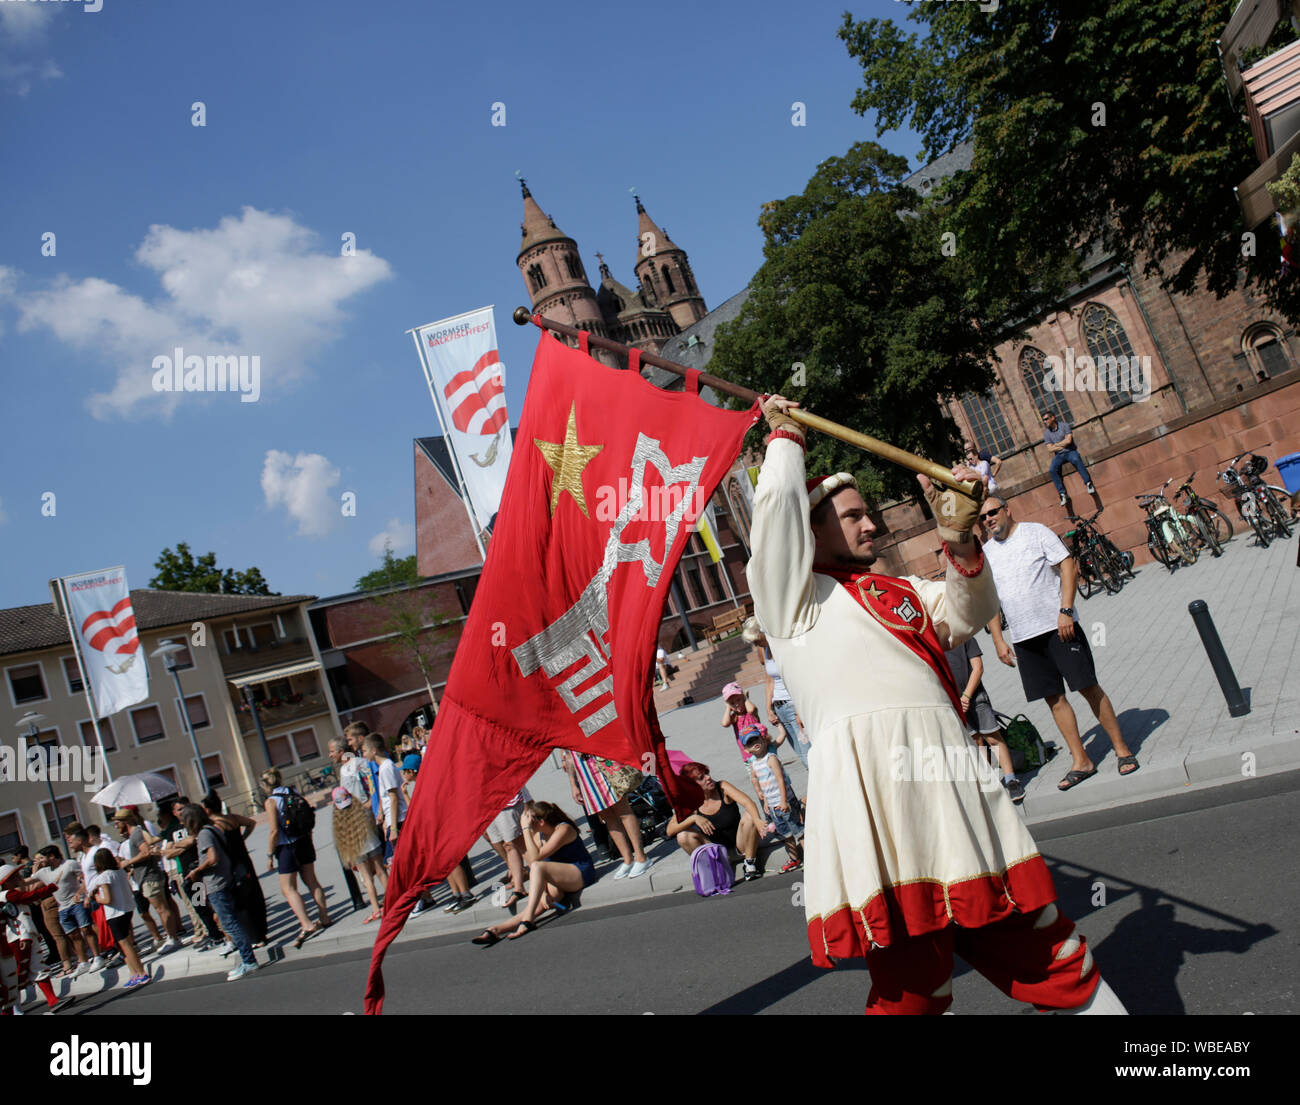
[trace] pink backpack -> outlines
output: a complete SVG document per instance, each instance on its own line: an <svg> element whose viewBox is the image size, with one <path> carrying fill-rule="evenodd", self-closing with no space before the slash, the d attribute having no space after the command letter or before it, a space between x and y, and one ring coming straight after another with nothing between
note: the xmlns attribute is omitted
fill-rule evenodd
<svg viewBox="0 0 1300 1105"><path fill-rule="evenodd" d="M715 843L706 843L695 849L691 856L691 870L694 887L697 893L702 896L710 896L729 893L733 884L734 874L726 849Z"/></svg>

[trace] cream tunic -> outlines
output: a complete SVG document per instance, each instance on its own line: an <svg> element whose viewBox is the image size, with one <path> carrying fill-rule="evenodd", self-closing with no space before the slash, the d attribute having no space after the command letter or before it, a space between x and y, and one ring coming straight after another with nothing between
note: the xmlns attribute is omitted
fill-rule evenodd
<svg viewBox="0 0 1300 1105"><path fill-rule="evenodd" d="M890 632L834 578L812 571L814 553L802 450L795 442L777 438L770 443L757 487L748 578L759 623L811 736L806 820L805 903L815 961L822 964L957 922L970 928L990 923L1019 908L1027 912L1055 899L1050 876L995 770L979 767L974 748L936 672ZM906 577L926 608L944 650L969 639L998 612L998 599L987 563L978 575L965 578L950 565L944 583Z"/></svg>

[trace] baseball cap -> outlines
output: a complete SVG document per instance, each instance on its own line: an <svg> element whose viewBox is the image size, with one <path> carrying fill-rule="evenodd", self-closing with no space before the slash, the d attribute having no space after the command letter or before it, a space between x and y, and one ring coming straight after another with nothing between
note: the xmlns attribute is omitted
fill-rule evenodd
<svg viewBox="0 0 1300 1105"><path fill-rule="evenodd" d="M401 766L402 770L418 771L421 763L421 756L416 753L410 753L404 757Z"/></svg>
<svg viewBox="0 0 1300 1105"><path fill-rule="evenodd" d="M335 807L341 810L349 807L353 800L351 795L346 788L340 785L334 788L331 794L331 798Z"/></svg>
<svg viewBox="0 0 1300 1105"><path fill-rule="evenodd" d="M733 682L726 685L722 691L722 697L726 700L733 696L738 695L743 696L745 692L738 682Z"/></svg>

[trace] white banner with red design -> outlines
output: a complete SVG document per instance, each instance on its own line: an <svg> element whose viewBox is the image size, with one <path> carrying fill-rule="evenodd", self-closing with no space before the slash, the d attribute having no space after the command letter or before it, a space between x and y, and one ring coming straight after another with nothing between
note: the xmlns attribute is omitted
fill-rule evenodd
<svg viewBox="0 0 1300 1105"><path fill-rule="evenodd" d="M440 409L444 429L480 528L486 528L499 507L512 450L505 395L504 367L498 353L493 311L491 306L424 326L416 331L431 392Z"/></svg>
<svg viewBox="0 0 1300 1105"><path fill-rule="evenodd" d="M62 578L71 625L77 636L76 643L99 717L104 718L126 707L147 699L149 694L147 664L138 635L124 568L118 567Z"/></svg>

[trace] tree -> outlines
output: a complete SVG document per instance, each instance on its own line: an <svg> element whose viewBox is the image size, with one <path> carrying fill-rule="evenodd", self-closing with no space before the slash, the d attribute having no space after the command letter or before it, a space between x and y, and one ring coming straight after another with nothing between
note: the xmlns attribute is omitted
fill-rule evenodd
<svg viewBox="0 0 1300 1105"><path fill-rule="evenodd" d="M368 572L357 580L355 586L357 591L370 591L418 581L417 558L415 554L399 559L395 557L390 542L386 541L380 567Z"/></svg>
<svg viewBox="0 0 1300 1105"><path fill-rule="evenodd" d="M970 138L975 143L971 170L954 179L947 227L981 263L972 270L981 290L1064 289L1059 280L1075 247L1099 246L1127 265L1138 259L1174 293L1193 292L1201 282L1219 297L1253 284L1291 321L1300 320L1300 289L1280 277L1277 235L1262 234L1253 251L1243 249L1243 222L1232 189L1258 166L1248 128L1228 97L1215 44L1233 10L1234 0L1189 5L1181 0L1006 0L992 13L975 4L914 4L908 18L926 27L924 35L906 34L890 20L854 21L847 13L838 34L862 67L864 83L851 105L860 113L876 111L878 135L907 125L921 135L928 160Z"/></svg>
<svg viewBox="0 0 1300 1105"><path fill-rule="evenodd" d="M387 649L393 654L413 662L425 683L432 712L436 716L437 700L431 683L435 659L429 648L444 638L453 620L442 615L434 608L431 595L409 586L419 581L415 555L399 559L393 553L391 542L386 540L380 567L357 580L357 589L377 591L370 601L379 616L375 627L378 633L393 637Z"/></svg>
<svg viewBox="0 0 1300 1105"><path fill-rule="evenodd" d="M165 547L154 566L157 574L150 580L149 586L154 589L189 592L262 595L269 596L280 594L271 590L257 567L241 571L217 568L215 553L211 551L195 560L187 543L177 543L175 552Z"/></svg>
<svg viewBox="0 0 1300 1105"><path fill-rule="evenodd" d="M856 143L846 155L822 162L803 193L766 205L758 223L765 236L764 262L751 284L751 293L736 321L719 327L710 371L766 393L780 392L824 416L919 454L945 459L955 455L956 431L936 401L992 386L992 348L1007 335L985 329L982 319L1025 316L1025 300L979 292L967 259L943 237L944 207L901 185L907 162L872 143ZM913 475L892 465L872 463L860 450L818 434L810 439L809 470L854 470L865 497L915 494Z"/></svg>

